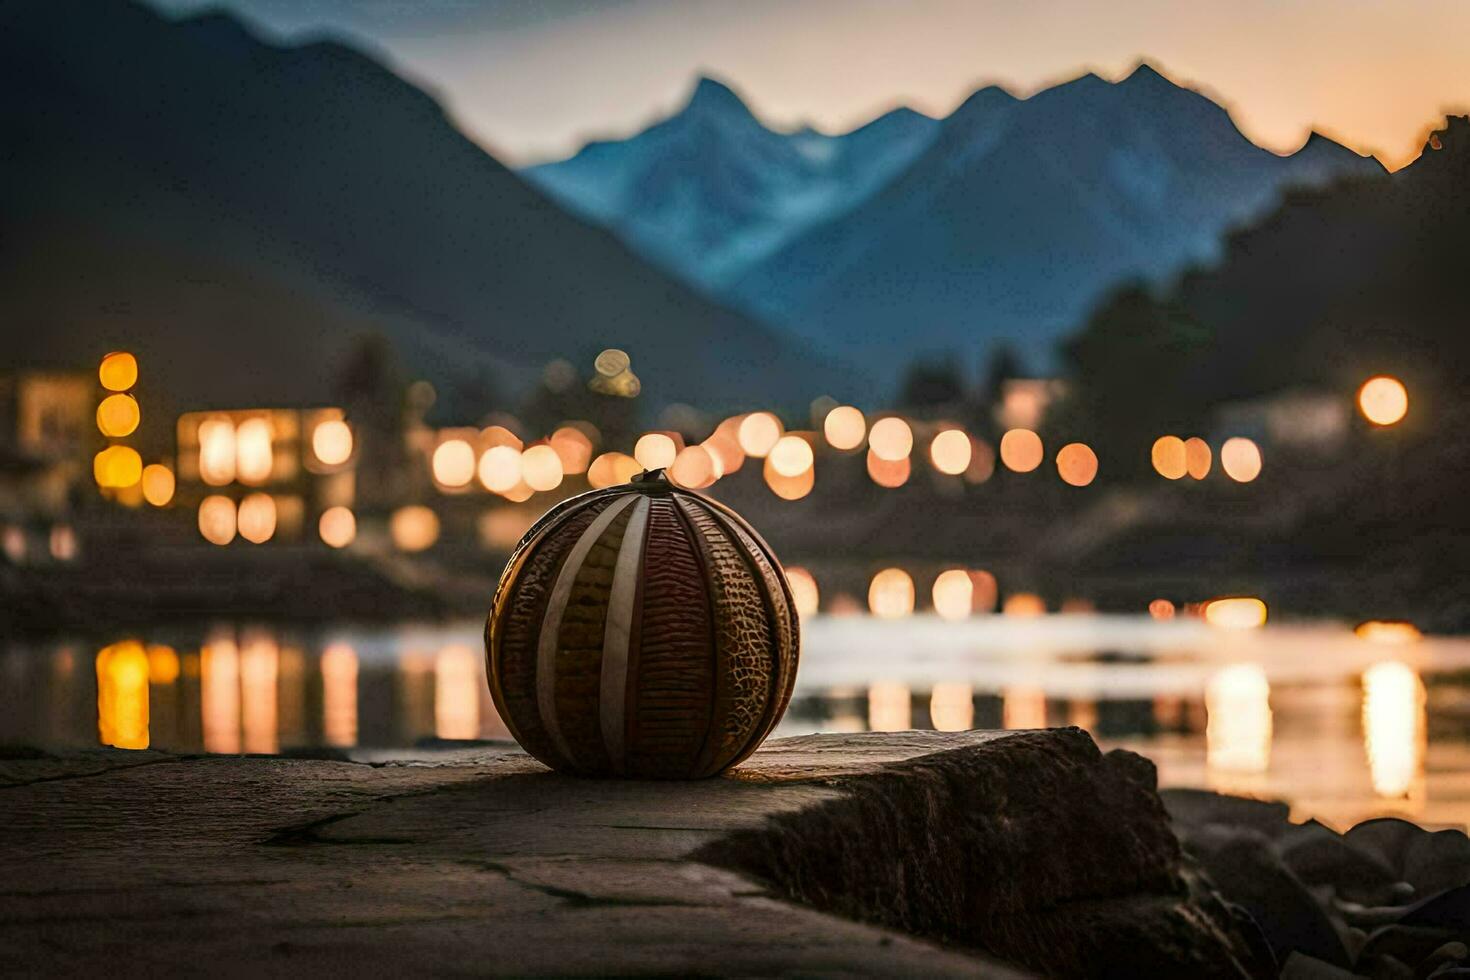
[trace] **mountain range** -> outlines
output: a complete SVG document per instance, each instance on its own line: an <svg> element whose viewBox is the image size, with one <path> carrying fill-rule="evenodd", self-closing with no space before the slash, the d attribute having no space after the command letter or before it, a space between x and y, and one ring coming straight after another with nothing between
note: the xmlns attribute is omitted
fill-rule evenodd
<svg viewBox="0 0 1470 980"><path fill-rule="evenodd" d="M1161 278L1217 255L1223 233L1266 212L1288 187L1385 172L1379 163L1314 133L1296 153L1281 157L1248 141L1220 105L1143 64L1116 84L1089 73L1021 100L995 85L978 90L942 121L897 109L842 137L772 132L731 91L705 78L682 111L625 140L593 143L566 161L529 168L525 175L572 209L604 224L652 261L729 302L888 379L917 356L977 355L997 339L1011 342L1034 367L1046 366L1057 339L1075 327L1112 284L1129 277Z"/></svg>
<svg viewBox="0 0 1470 980"><path fill-rule="evenodd" d="M413 374L452 387L461 377L493 377L507 387L538 377L546 361L566 357L588 374L596 351L614 345L629 350L649 407L695 401L703 407L806 403L816 392L840 394L848 376L788 336L712 301L651 266L603 229L567 213L459 132L432 98L359 51L328 41L285 47L265 41L223 13L173 21L132 0L13 0L0 7L0 172L0 323L9 367L86 369L110 348L138 351L148 382L189 406L324 401L348 351L367 333L386 336Z"/></svg>

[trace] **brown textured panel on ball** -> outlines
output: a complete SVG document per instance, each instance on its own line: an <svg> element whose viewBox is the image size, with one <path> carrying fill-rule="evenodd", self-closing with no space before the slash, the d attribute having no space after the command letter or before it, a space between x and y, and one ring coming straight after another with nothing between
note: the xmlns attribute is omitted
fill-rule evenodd
<svg viewBox="0 0 1470 980"><path fill-rule="evenodd" d="M504 700L503 712L527 751L548 764L566 765L571 761L561 759L541 722L537 705L536 682L537 643L553 583L572 546L610 501L602 500L578 509L549 530L522 561L516 578L502 601L510 603L500 623L493 654L498 675L501 696Z"/></svg>
<svg viewBox="0 0 1470 980"><path fill-rule="evenodd" d="M608 604L616 561L633 508L627 505L612 520L591 548L577 573L562 616L557 648L555 675L556 724L574 757L574 766L583 770L606 771L612 767L602 740L599 710L601 668Z"/></svg>
<svg viewBox="0 0 1470 980"><path fill-rule="evenodd" d="M713 607L718 668L714 686L713 710L714 724L698 767L700 773L718 772L727 766L749 743L764 719L773 668L772 634L762 593L763 587L750 570L736 540L732 539L700 500L679 494L676 499L693 528L709 581Z"/></svg>
<svg viewBox="0 0 1470 980"><path fill-rule="evenodd" d="M743 553L761 582L774 643L771 686L765 713L760 728L735 761L745 758L766 737L784 712L794 682L796 629L795 618L787 599L786 589L780 573L747 531L743 522L723 512L714 511L716 517L742 546Z"/></svg>
<svg viewBox="0 0 1470 980"><path fill-rule="evenodd" d="M652 497L650 503L638 636L630 664L628 770L631 775L675 777L692 775L711 723L714 639L706 577L689 531L670 497Z"/></svg>

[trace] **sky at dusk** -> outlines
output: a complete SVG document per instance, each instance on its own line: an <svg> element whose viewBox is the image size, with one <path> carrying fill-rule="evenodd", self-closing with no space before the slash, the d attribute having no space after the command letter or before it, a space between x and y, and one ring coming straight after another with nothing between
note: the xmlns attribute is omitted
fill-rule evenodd
<svg viewBox="0 0 1470 980"><path fill-rule="evenodd" d="M278 38L336 35L384 56L396 70L435 91L468 133L510 164L567 156L589 137L624 135L679 106L699 73L713 74L734 86L764 121L779 128L809 123L827 131L847 130L900 103L943 116L979 85L996 81L1020 96L1091 69L1108 79L1124 76L1140 58L1226 104L1247 136L1283 153L1297 148L1314 127L1397 168L1416 156L1426 130L1449 110L1470 110L1470 2L1458 0L1247 0L1201 3L1166 0L950 0L484 0L151 0L174 14L222 5Z"/></svg>

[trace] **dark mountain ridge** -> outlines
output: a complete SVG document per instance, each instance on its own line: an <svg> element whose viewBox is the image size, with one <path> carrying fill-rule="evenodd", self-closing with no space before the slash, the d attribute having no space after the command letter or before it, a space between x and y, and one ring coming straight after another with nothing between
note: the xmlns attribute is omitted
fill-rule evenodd
<svg viewBox="0 0 1470 980"><path fill-rule="evenodd" d="M650 406L697 399L703 404L803 403L815 388L840 388L845 378L825 361L652 269L606 232L567 214L455 130L435 100L362 54L331 41L284 48L261 42L230 17L216 14L172 22L133 2L22 2L0 9L0 126L7 133L0 201L8 224L0 244L0 318L13 365L85 367L111 346L138 350L162 371L156 378L186 404L319 399L343 355L360 333L383 333L398 347L413 371L436 380L495 370L505 384L531 376L549 359L564 356L585 367L601 346L624 346L633 354Z"/></svg>

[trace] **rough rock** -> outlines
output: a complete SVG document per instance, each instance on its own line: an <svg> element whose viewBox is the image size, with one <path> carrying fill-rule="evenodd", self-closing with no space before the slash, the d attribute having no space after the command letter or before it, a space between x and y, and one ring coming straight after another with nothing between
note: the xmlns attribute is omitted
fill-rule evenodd
<svg viewBox="0 0 1470 980"><path fill-rule="evenodd" d="M1059 732L828 736L774 741L725 778L689 783L592 781L554 775L510 745L338 759L173 756L161 753L4 754L0 793L0 973L409 973L1018 976L1013 964L1066 975L1261 975L1271 968L1241 922L1182 861L1147 772L1136 757L1100 754L1085 733Z"/></svg>

